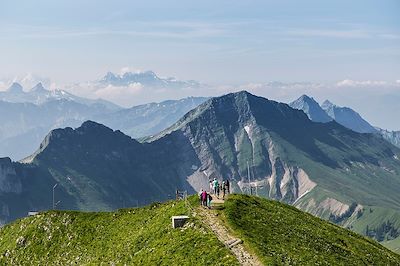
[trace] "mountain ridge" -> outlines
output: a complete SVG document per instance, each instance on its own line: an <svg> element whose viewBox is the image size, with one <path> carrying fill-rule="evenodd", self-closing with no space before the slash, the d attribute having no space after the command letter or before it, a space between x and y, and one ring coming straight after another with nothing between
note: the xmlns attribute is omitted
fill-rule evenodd
<svg viewBox="0 0 400 266"><path fill-rule="evenodd" d="M74 95L64 90L57 89L51 90L46 89L41 82L38 83L28 91L24 91L23 87L19 83L15 82L5 91L0 91L0 100L9 102L14 103L26 103L26 102L35 104L40 105L50 101L59 100L71 100L83 104L91 105L98 104L106 105L105 106L110 109L116 110L122 108L117 105L108 101L101 99L97 99L93 100L80 97Z"/></svg>
<svg viewBox="0 0 400 266"><path fill-rule="evenodd" d="M314 100L307 95L303 95L296 100L290 103L291 106L296 109L303 110L312 121L319 122L323 122L323 119L319 119L321 111L325 113L331 120L335 120L340 124L350 129L360 133L373 133L381 136L396 146L400 148L400 134L396 131L390 131L375 127L370 124L359 114L351 108L347 107L341 107L336 105L328 100L325 100L321 106ZM308 102L312 99L314 108L308 108Z"/></svg>
<svg viewBox="0 0 400 266"><path fill-rule="evenodd" d="M320 106L313 98L306 95L301 95L298 99L294 101L289 104L292 108L296 109L303 110L312 121L325 123L333 120Z"/></svg>
<svg viewBox="0 0 400 266"><path fill-rule="evenodd" d="M156 134L172 125L188 112L207 100L210 98L204 97L188 97L177 100L167 100L162 102L156 103L155 102L136 106L109 114L96 116L91 118L112 128L121 130L132 137L141 138Z"/></svg>
<svg viewBox="0 0 400 266"><path fill-rule="evenodd" d="M381 224L370 223L378 213L383 213L379 218L382 224L400 209L398 192L400 188L400 150L383 139L372 134L361 134L348 129L334 121L326 123L313 123L303 111L293 109L289 105L272 101L242 91L207 100L166 130L142 143L136 141L120 133L91 122L84 123L80 128L60 130L61 136L52 140L43 151L39 152L29 164L12 164L9 170L18 173L16 180L21 180L22 187L27 186L22 177L30 174L33 180L46 179L46 186L51 187L55 182L60 184L61 207L87 210L116 209L124 203L130 205L137 204L137 199L157 196L161 200L168 199L177 188L192 193L208 187L210 179L230 179L233 192L250 192L255 190L261 196L285 202L324 219L330 219L345 227L353 227L356 232L365 233L366 226L370 225L370 230L377 230ZM395 218L393 226L400 229L400 219ZM43 208L50 201L50 197L40 203ZM389 240L391 235L385 232L384 241ZM34 205L31 198L26 202ZM38 190L32 189L32 195ZM10 202L1 203L8 206ZM385 212L377 212L379 208Z"/></svg>
<svg viewBox="0 0 400 266"><path fill-rule="evenodd" d="M352 109L347 107L341 107L334 104L327 100L320 106L330 117L346 127L351 129L357 132L364 133L377 133L376 129L365 120L356 112Z"/></svg>

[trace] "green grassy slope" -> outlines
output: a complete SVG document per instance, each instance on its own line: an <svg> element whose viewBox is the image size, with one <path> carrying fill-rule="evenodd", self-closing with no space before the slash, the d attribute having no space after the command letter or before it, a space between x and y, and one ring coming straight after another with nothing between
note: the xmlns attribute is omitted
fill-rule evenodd
<svg viewBox="0 0 400 266"><path fill-rule="evenodd" d="M382 242L382 245L392 250L397 253L400 253L400 238L397 238L393 240L390 240Z"/></svg>
<svg viewBox="0 0 400 266"><path fill-rule="evenodd" d="M83 265L87 264L94 265L104 264L127 265L179 265L214 265L216 261L221 265L236 265L237 261L216 237L196 219L192 218L186 229L171 229L171 216L186 214L187 210L182 202L169 202L161 205L154 204L145 208L125 209L114 212L95 213L50 211L37 216L23 219L8 225L0 230L0 265L59 265L74 264Z"/></svg>
<svg viewBox="0 0 400 266"><path fill-rule="evenodd" d="M231 195L225 203L224 218L227 223L234 231L267 265L388 265L400 265L400 256L388 250L376 242L365 238L350 231L324 221L309 214L300 211L293 207L274 201L243 195Z"/></svg>
<svg viewBox="0 0 400 266"><path fill-rule="evenodd" d="M64 265L68 264L89 265L111 264L120 265L237 265L237 261L229 251L198 218L192 217L183 229L171 229L171 216L188 213L183 201L177 202L172 201L162 204L155 204L142 208L120 210L116 212L90 213L70 211L51 211L17 221L0 229L0 265ZM257 254L264 263L268 265L400 265L400 256L373 241L279 202L243 195L231 195L225 203L224 208L218 211L224 215L219 215L234 234L243 239L246 246ZM197 204L196 197L191 197L192 204Z"/></svg>

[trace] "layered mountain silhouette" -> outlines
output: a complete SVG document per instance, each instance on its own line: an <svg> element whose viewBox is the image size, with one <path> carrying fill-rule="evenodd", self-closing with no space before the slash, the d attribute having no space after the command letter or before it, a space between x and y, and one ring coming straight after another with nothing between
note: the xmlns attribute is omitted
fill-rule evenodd
<svg viewBox="0 0 400 266"><path fill-rule="evenodd" d="M321 122L325 123L334 120L338 123L356 132L363 133L374 133L381 136L396 146L400 147L400 133L397 131L390 131L379 128L373 126L368 122L358 113L352 109L348 107L341 107L336 105L328 100L324 101L321 106L312 98L306 95L303 95L296 100L290 103L290 107L304 111L311 120L315 122Z"/></svg>
<svg viewBox="0 0 400 266"><path fill-rule="evenodd" d="M313 98L306 95L303 95L291 103L290 104L291 107L295 109L303 110L308 116L312 121L325 123L333 120L333 118L326 113L324 109L322 109L320 105Z"/></svg>
<svg viewBox="0 0 400 266"><path fill-rule="evenodd" d="M59 100L64 100L73 101L81 104L90 105L100 105L104 106L108 109L113 110L117 110L121 108L119 106L108 101L101 99L96 99L96 100L79 97L72 94L64 90L57 89L53 90L49 90L45 88L40 82L28 91L24 91L24 88L18 83L14 82L6 91L0 91L0 101L15 103L32 103L38 105L40 105L50 101Z"/></svg>
<svg viewBox="0 0 400 266"><path fill-rule="evenodd" d="M103 100L94 100L78 97L62 90L48 90L40 83L26 93L20 84L14 82L6 92L0 92L0 133L0 157L9 156L15 160L19 160L33 153L50 130L62 127L77 127L87 120L97 121L114 129L118 129L135 138L139 138L157 133L174 123L187 112L206 100L208 98L192 97L179 100L172 100L159 103L152 103L125 109Z"/></svg>
<svg viewBox="0 0 400 266"><path fill-rule="evenodd" d="M9 156L15 159L21 159L31 154L35 150L46 135L51 129L69 126L78 126L84 121L98 114L106 114L110 112L114 112L122 108L103 100L92 100L79 97L62 90L46 90L40 82L26 93L22 86L14 82L6 92L0 92L0 113L2 114L0 118L0 157L5 156Z"/></svg>
<svg viewBox="0 0 400 266"><path fill-rule="evenodd" d="M207 100L209 98L203 97L190 97L178 100L169 100L158 103L150 103L136 106L107 114L102 114L94 116L92 119L113 129L118 129L122 131L126 134L134 138L140 138L156 134L170 126L181 118L185 114Z"/></svg>
<svg viewBox="0 0 400 266"><path fill-rule="evenodd" d="M2 188L1 199L1 217L4 222L23 216L31 209L50 209L52 202L52 186L58 182L57 199L62 202L57 206L62 209L105 210L171 198L176 189L187 190L192 193L208 187L209 179L231 179L232 191L253 193L288 203L316 215L365 234L367 224L370 232L380 231L380 226L388 220L395 220L394 230L398 230L400 218L398 212L400 205L400 150L380 137L373 134L361 134L346 128L334 121L323 123L312 122L303 111L293 109L289 105L268 100L243 91L211 99L189 112L169 128L141 143L123 134L91 121L86 122L76 129L69 128L53 130L45 139L36 153L20 163L14 163L5 158L0 162ZM395 232L383 232L384 240L398 237Z"/></svg>
<svg viewBox="0 0 400 266"><path fill-rule="evenodd" d="M320 107L333 119L344 126L353 130L357 132L364 133L377 133L376 129L365 120L356 112L350 108L346 107L341 107L334 104L327 100Z"/></svg>

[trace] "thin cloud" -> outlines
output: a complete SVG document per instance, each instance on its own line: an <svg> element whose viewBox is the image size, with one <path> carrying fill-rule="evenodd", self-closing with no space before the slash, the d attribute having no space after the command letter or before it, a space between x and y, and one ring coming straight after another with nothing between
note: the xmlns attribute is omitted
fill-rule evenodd
<svg viewBox="0 0 400 266"><path fill-rule="evenodd" d="M378 36L384 39L393 40L399 40L400 38L400 34L381 34Z"/></svg>
<svg viewBox="0 0 400 266"><path fill-rule="evenodd" d="M336 86L341 87L350 87L369 86L382 86L389 85L388 82L384 81L377 81L371 80L359 81L347 79L341 81L336 83Z"/></svg>
<svg viewBox="0 0 400 266"><path fill-rule="evenodd" d="M347 39L368 39L372 38L379 39L395 40L400 39L399 33L386 31L382 29L372 29L364 28L344 29L306 29L302 28L296 29L284 30L283 33L289 36L300 37L330 38Z"/></svg>
<svg viewBox="0 0 400 266"><path fill-rule="evenodd" d="M1 37L5 38L10 35L17 38L56 38L79 37L85 37L107 35L118 35L140 37L151 37L164 38L185 39L211 37L219 37L224 35L228 30L228 26L232 28L234 24L231 25L226 23L209 23L177 21L170 22L151 23L139 22L134 24L124 25L119 28L112 27L86 28L81 29L61 28L44 26L16 25L3 25L0 29Z"/></svg>
<svg viewBox="0 0 400 266"><path fill-rule="evenodd" d="M336 38L356 39L365 38L372 38L373 36L370 32L362 30L345 30L319 29L294 29L296 30L291 30L286 32L286 34L294 36L311 37L322 37L327 38L325 37Z"/></svg>

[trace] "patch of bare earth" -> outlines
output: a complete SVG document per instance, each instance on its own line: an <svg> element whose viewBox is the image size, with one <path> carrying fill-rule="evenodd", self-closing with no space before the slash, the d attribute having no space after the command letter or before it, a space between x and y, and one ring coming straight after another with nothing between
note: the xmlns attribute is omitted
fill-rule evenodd
<svg viewBox="0 0 400 266"><path fill-rule="evenodd" d="M197 210L198 214L203 222L212 230L217 237L226 247L230 249L237 259L241 265L246 265L252 266L263 265L257 257L246 250L241 239L239 239L231 235L229 231L217 216L217 212L213 210L207 209L203 207L198 207ZM223 200L217 199L212 201L215 203L223 203Z"/></svg>

